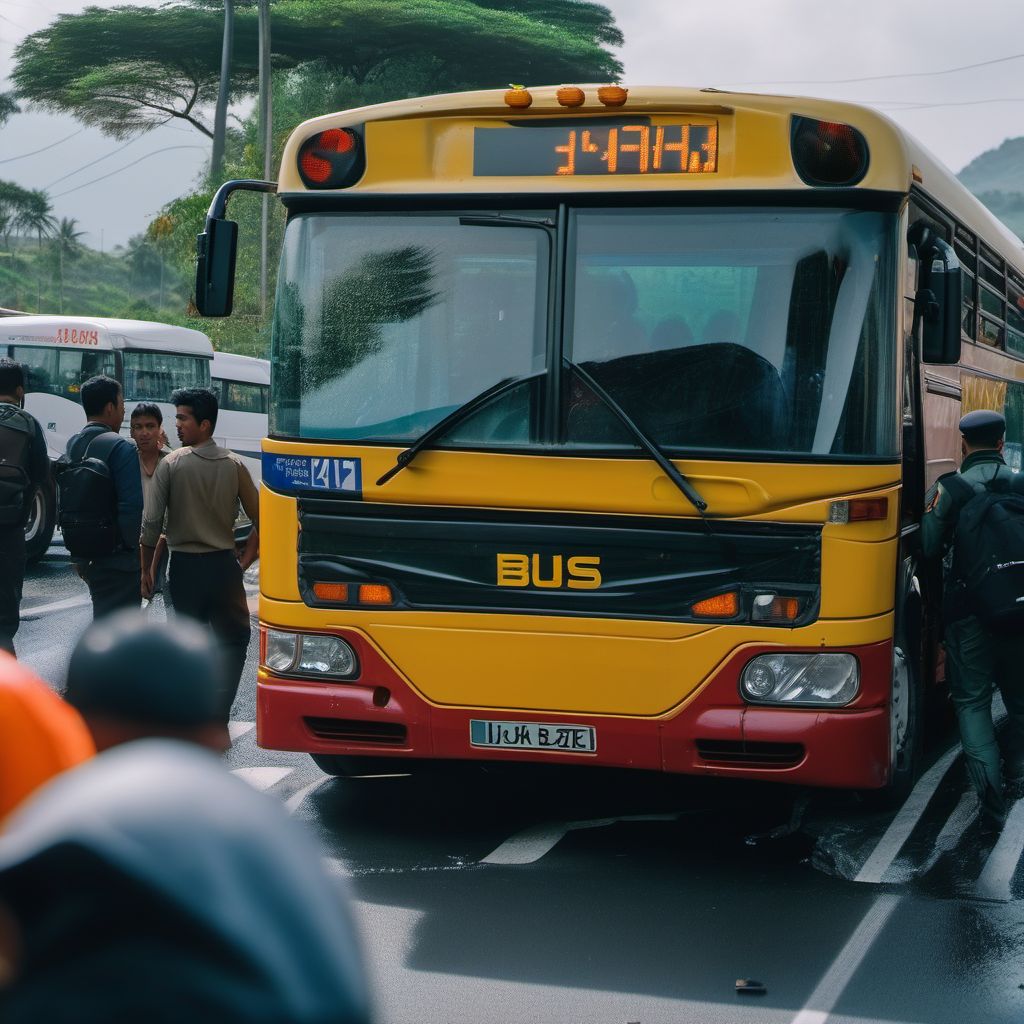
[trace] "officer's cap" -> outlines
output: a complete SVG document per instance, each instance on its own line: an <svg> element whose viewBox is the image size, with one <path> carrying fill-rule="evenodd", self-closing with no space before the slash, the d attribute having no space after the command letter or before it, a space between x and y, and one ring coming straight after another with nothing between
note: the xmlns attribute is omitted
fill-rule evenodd
<svg viewBox="0 0 1024 1024"><path fill-rule="evenodd" d="M967 414L960 420L959 429L965 440L971 445L988 444L994 445L1005 435L1005 419L1001 414L992 410L977 410Z"/></svg>

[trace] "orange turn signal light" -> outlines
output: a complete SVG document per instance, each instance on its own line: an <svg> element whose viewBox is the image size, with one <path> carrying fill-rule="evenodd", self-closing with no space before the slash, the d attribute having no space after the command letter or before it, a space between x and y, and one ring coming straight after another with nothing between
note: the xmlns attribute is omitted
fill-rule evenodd
<svg viewBox="0 0 1024 1024"><path fill-rule="evenodd" d="M701 600L692 605L691 611L694 616L713 618L733 618L739 613L739 597L737 592L733 591L712 596Z"/></svg>
<svg viewBox="0 0 1024 1024"><path fill-rule="evenodd" d="M313 592L316 598L320 600L338 603L343 603L349 601L349 589L348 584L342 583L318 582L313 584Z"/></svg>
<svg viewBox="0 0 1024 1024"><path fill-rule="evenodd" d="M393 592L389 585L381 584L360 584L358 592L358 600L360 604L377 605L390 605L394 603Z"/></svg>
<svg viewBox="0 0 1024 1024"><path fill-rule="evenodd" d="M799 613L799 599L792 597L775 597L772 601L769 614L772 619L792 621L796 619Z"/></svg>

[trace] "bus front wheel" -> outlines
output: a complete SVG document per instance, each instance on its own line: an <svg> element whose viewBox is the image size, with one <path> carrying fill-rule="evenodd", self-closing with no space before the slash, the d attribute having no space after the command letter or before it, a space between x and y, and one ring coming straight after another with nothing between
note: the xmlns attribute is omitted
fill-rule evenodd
<svg viewBox="0 0 1024 1024"><path fill-rule="evenodd" d="M924 697L922 685L922 663L918 624L920 617L913 614L913 606L908 606L897 625L893 649L892 683L890 699L890 777L888 785L881 793L882 801L886 806L896 806L902 803L912 790L920 771L924 745Z"/></svg>
<svg viewBox="0 0 1024 1024"><path fill-rule="evenodd" d="M25 528L26 544L26 562L31 563L37 561L47 552L55 530L56 514L56 501L52 483L47 482L36 487L31 499L29 515Z"/></svg>

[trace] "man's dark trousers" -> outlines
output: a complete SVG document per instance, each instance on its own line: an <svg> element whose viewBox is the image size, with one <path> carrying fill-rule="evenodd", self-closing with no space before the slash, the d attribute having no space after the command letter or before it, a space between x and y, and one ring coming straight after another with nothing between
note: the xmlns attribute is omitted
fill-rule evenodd
<svg viewBox="0 0 1024 1024"><path fill-rule="evenodd" d="M26 553L24 525L0 526L0 649L15 654L13 638L20 625L20 604L22 595Z"/></svg>
<svg viewBox="0 0 1024 1024"><path fill-rule="evenodd" d="M175 612L189 616L210 627L224 649L226 671L222 705L223 719L228 720L244 667L251 633L249 611L243 583L243 573L233 550L204 553L172 552L170 565L169 586Z"/></svg>
<svg viewBox="0 0 1024 1024"><path fill-rule="evenodd" d="M94 619L98 619L122 609L131 608L138 610L141 605L141 570L136 556L131 554L127 560L130 564L134 558L134 564L124 565L125 558L118 559L122 564L105 564L106 560L95 560L89 563L86 570L89 589L92 602Z"/></svg>

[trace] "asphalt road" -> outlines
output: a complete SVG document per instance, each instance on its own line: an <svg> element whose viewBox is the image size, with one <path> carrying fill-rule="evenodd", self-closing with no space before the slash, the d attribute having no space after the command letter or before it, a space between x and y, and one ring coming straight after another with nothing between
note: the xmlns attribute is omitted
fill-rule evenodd
<svg viewBox="0 0 1024 1024"><path fill-rule="evenodd" d="M228 768L280 800L316 834L332 867L352 895L376 992L378 1019L385 1024L543 1024L547 1022L812 1024L1018 1022L1024 1018L1024 871L1018 870L1024 843L1024 802L1016 805L999 842L979 829L952 736L935 743L928 756L932 765L903 809L880 813L856 796L607 771L506 767L499 771L460 766L418 775L334 780L320 773L306 756L258 749L254 729L255 637L233 718ZM63 549L55 546L27 576L18 649L22 658L59 690L70 648L91 617L86 588L72 573ZM764 994L737 994L737 978L763 982Z"/></svg>

